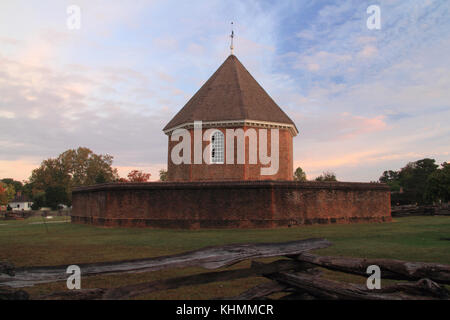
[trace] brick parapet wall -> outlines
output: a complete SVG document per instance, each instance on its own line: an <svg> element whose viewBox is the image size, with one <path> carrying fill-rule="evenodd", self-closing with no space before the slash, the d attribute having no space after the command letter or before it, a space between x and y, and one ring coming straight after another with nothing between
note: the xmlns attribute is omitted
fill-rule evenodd
<svg viewBox="0 0 450 320"><path fill-rule="evenodd" d="M204 187L213 188L271 188L275 187L280 188L309 189L325 189L348 190L376 190L389 191L389 187L385 184L379 183L340 182L327 182L311 181L307 182L285 181L261 180L253 181L206 181L184 182L159 182L137 183L128 182L120 183L110 183L100 184L84 187L75 188L73 192L74 194L92 191L121 190L137 190L160 189L203 189Z"/></svg>
<svg viewBox="0 0 450 320"><path fill-rule="evenodd" d="M85 223L106 226L130 226L164 228L265 228L320 223L380 222L391 220L389 187L382 184L329 182L256 181L220 181L208 182L182 182L130 183L105 184L75 189L73 193L73 202L72 221L76 223Z"/></svg>

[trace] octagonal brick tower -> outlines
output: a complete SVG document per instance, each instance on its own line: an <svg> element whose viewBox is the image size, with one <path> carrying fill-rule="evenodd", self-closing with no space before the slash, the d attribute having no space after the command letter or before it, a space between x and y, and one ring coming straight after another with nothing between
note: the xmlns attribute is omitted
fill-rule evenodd
<svg viewBox="0 0 450 320"><path fill-rule="evenodd" d="M293 122L264 90L241 63L236 56L230 55L218 69L163 129L164 133L168 135L168 181L213 181L236 180L293 180L293 138L299 133ZM249 139L245 138L245 164L239 164L237 157L237 141L234 139L234 164L225 164L227 142L226 135L226 129L241 128L246 132L249 128L255 129L258 138L260 129L267 129L268 151L270 156L271 129L278 129L279 135L279 169L274 175L261 175L261 167L270 167L270 164L262 165L258 155L256 164L250 164L249 157ZM171 140L171 135L175 129L183 128L189 130L192 150L194 147L194 121L202 121L202 131L212 128L216 128L220 132L213 134L210 141L202 141L202 151L210 143L212 164L194 164L194 152L192 151L190 164L175 164L171 158L172 149L180 142ZM257 152L259 156L259 137L258 139Z"/></svg>

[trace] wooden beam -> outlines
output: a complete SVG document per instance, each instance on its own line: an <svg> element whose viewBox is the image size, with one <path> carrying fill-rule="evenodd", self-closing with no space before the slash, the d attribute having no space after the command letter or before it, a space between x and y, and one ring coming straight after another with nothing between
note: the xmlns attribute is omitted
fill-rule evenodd
<svg viewBox="0 0 450 320"><path fill-rule="evenodd" d="M271 282L266 282L251 288L237 296L233 297L221 298L217 298L213 300L259 300L263 299L272 294L285 291L289 289L289 286L275 281L269 281Z"/></svg>
<svg viewBox="0 0 450 320"><path fill-rule="evenodd" d="M2 288L4 287L0 288L0 301L3 300L27 300L29 299L29 295L26 291L22 290L12 290L8 288Z"/></svg>
<svg viewBox="0 0 450 320"><path fill-rule="evenodd" d="M179 254L145 259L111 262L84 264L72 263L80 266L82 277L104 274L131 273L147 272L172 268L180 268L196 266L208 269L216 269L232 265L244 260L280 256L293 255L297 255L306 251L328 247L332 244L324 239L309 239L296 241L277 243L240 244L210 247ZM15 277L0 274L0 284L12 287L22 287L31 286L35 284L53 282L66 280L68 276L66 273L67 265L61 266L39 267L17 268Z"/></svg>
<svg viewBox="0 0 450 320"><path fill-rule="evenodd" d="M10 276L14 276L15 274L15 269L13 264L6 262L4 262L0 261L0 274L5 274Z"/></svg>
<svg viewBox="0 0 450 320"><path fill-rule="evenodd" d="M420 281L409 284L405 287L404 285L396 285L379 290L368 290L365 286L353 284L349 284L310 276L310 275L299 273L294 274L292 273L283 272L270 275L267 277L289 286L294 287L319 299L334 300L421 300L444 299L448 299L449 295L447 290L435 283L430 284L430 280L426 281Z"/></svg>
<svg viewBox="0 0 450 320"><path fill-rule="evenodd" d="M268 264L258 263L252 263L252 267L242 269L203 273L180 277L130 285L109 289L90 289L64 292L60 292L40 297L39 300L52 299L126 299L154 292L167 290L192 285L200 285L214 282L227 281L254 276L259 276L274 273L281 271L296 270L304 270L310 267L310 265L296 261L288 260L279 260Z"/></svg>
<svg viewBox="0 0 450 320"><path fill-rule="evenodd" d="M450 265L434 263L415 262L411 262L399 260L381 259L368 259L326 256L320 256L308 253L304 253L293 258L301 261L306 262L332 270L350 273L359 275L368 276L366 272L368 266L373 265L379 266L381 270L381 279L413 280L418 280L423 278L427 278L435 282L445 284L450 284Z"/></svg>

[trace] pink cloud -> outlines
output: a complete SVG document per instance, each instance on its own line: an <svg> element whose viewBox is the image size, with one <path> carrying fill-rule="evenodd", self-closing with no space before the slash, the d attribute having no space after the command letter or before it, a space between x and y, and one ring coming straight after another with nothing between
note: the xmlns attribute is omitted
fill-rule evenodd
<svg viewBox="0 0 450 320"><path fill-rule="evenodd" d="M373 56L378 54L378 49L374 46L370 45L366 45L358 54L359 57L365 58L369 58Z"/></svg>
<svg viewBox="0 0 450 320"><path fill-rule="evenodd" d="M301 115L295 117L295 122L299 124L304 138L310 140L328 141L345 140L352 139L367 134L384 130L388 127L385 121L385 117L381 115L373 117L367 117L349 114L351 113L345 113L326 115L303 116Z"/></svg>

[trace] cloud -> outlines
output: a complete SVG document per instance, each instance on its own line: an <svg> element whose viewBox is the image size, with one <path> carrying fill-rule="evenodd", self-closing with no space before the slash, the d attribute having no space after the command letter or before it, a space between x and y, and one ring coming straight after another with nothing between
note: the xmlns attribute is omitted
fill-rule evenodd
<svg viewBox="0 0 450 320"><path fill-rule="evenodd" d="M373 56L378 54L378 50L375 46L367 45L358 53L359 58L360 57L365 58L369 58Z"/></svg>
<svg viewBox="0 0 450 320"><path fill-rule="evenodd" d="M82 145L87 146L99 153L108 153L116 155L116 163L138 163L138 159L146 159L150 162L162 163L165 156L161 153L155 153L151 150L165 148L166 138L161 131L162 123L169 120L170 114L166 112L159 113L154 109L150 109L134 98L143 94L135 92L146 82L146 78L134 70L122 69L86 69L82 75L67 69L63 71L48 68L30 67L17 61L0 59L0 64L5 67L7 77L0 78L0 123L2 130L1 139L10 143L2 145L2 159L11 161L26 156L54 157L64 150ZM101 89L116 86L119 93L118 97L105 95ZM177 89L169 87L170 92ZM38 86L34 85L38 80ZM150 104L152 99L147 100Z"/></svg>
<svg viewBox="0 0 450 320"><path fill-rule="evenodd" d="M4 110L0 110L0 118L13 119L16 117L15 113L14 113L10 111Z"/></svg>
<svg viewBox="0 0 450 320"><path fill-rule="evenodd" d="M313 40L314 38L314 33L312 31L308 30L303 30L299 32L296 35L298 38L308 40Z"/></svg>
<svg viewBox="0 0 450 320"><path fill-rule="evenodd" d="M304 165L308 175L320 174L323 170L332 169L344 180L374 180L386 169L398 168L415 157L434 156L440 162L448 158L450 108L450 58L442 53L450 51L448 9L448 1L380 1L382 13L382 30L372 31L366 29L366 1L349 0L327 5L319 1L274 2L246 1L225 2L216 0L205 2L137 1L131 5L103 0L94 2L78 1L82 11L82 29L74 33L66 29L66 3L58 1L45 1L33 10L21 10L30 6L27 2L1 2L0 7L0 111L1 176L19 174L19 167L27 170L42 159L55 156L67 149L85 145L98 153L108 153L115 156L115 164L124 173L131 168L148 168L156 179L158 168L167 162L167 139L161 129L218 67L229 53L229 21L235 21L235 53L258 81L298 125L301 133L294 141L295 165Z"/></svg>
<svg viewBox="0 0 450 320"><path fill-rule="evenodd" d="M366 134L385 130L388 127L383 116L376 116L372 118L354 115L347 113L342 113L340 114L316 115L302 116L294 118L296 123L302 124L301 128L302 140L321 141L339 141L357 138L360 138Z"/></svg>
<svg viewBox="0 0 450 320"><path fill-rule="evenodd" d="M300 69L302 68L310 71L327 70L334 68L340 64L348 62L352 59L351 55L345 54L339 54L323 51L318 52L307 56L301 56L297 64L293 67Z"/></svg>

